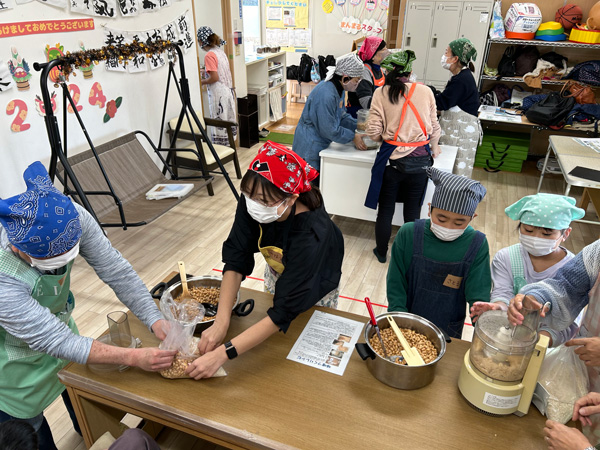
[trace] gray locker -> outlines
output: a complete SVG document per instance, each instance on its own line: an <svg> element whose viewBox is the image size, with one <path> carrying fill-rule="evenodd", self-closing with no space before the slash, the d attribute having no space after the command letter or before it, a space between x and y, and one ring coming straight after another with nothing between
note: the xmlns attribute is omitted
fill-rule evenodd
<svg viewBox="0 0 600 450"><path fill-rule="evenodd" d="M426 75L425 78L430 81L447 81L450 75L449 71L441 67L441 57L444 53L449 43L457 37L461 15L462 3L455 1L453 2L445 1L443 2L436 2L433 20L433 27L430 34L429 43L429 49L427 57Z"/></svg>
<svg viewBox="0 0 600 450"><path fill-rule="evenodd" d="M459 37L467 37L476 47L478 56L475 66L477 75L481 66L493 3L493 0L470 1L460 0L449 1L421 0L407 3L403 36L402 49L412 49L418 58L413 65L413 72L421 82L443 88L450 77L450 72L442 68L440 63L441 57L444 53L449 42Z"/></svg>
<svg viewBox="0 0 600 450"><path fill-rule="evenodd" d="M410 2L407 6L407 11L404 29L403 50L411 50L415 52L416 58L413 64L413 72L420 81L425 79L425 74L429 42L428 38L432 22L434 7L434 2L419 1L417 2Z"/></svg>
<svg viewBox="0 0 600 450"><path fill-rule="evenodd" d="M475 69L474 78L479 79L479 75L483 62L483 55L485 48L485 41L489 27L489 23L492 10L492 4L484 2L465 2L463 8L461 22L458 37L466 37L475 45L477 52L477 59L474 63Z"/></svg>

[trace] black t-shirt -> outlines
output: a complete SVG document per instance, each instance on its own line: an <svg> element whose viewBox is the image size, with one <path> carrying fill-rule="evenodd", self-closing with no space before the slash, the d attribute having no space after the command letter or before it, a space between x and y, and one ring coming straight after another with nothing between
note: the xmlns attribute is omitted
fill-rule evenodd
<svg viewBox="0 0 600 450"><path fill-rule="evenodd" d="M443 92L435 95L437 109L441 111L447 110L455 106L457 106L469 114L476 116L478 115L478 109L480 105L476 83L472 72L468 69L463 69L457 74L451 77L446 86Z"/></svg>
<svg viewBox="0 0 600 450"><path fill-rule="evenodd" d="M332 222L323 206L313 211L309 211L294 215L293 211L286 221L260 225L262 229L261 247L276 246L283 250L283 263L285 269L276 283L273 305L267 312L272 321L279 327L281 331L286 332L290 324L298 315L314 306L319 300L339 285L344 249L343 236L337 226ZM254 267L254 254L258 252L259 224L248 213L243 195L238 202L234 223L227 239L223 244L222 257L225 264L223 272L230 270L240 273L245 277L251 274Z"/></svg>

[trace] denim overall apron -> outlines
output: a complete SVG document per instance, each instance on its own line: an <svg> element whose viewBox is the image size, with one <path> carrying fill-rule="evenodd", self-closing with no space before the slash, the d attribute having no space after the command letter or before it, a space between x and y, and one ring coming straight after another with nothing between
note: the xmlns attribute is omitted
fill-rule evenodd
<svg viewBox="0 0 600 450"><path fill-rule="evenodd" d="M407 276L408 289L407 294L407 306L408 312L421 316L429 320L442 329L451 337L460 339L466 314L466 305L464 285L464 281L468 275L471 266L485 238L484 234L477 231L467 251L461 261L455 262L442 262L427 258L423 255L424 245L424 234L426 220L420 219L414 222L413 251L412 259Z"/></svg>

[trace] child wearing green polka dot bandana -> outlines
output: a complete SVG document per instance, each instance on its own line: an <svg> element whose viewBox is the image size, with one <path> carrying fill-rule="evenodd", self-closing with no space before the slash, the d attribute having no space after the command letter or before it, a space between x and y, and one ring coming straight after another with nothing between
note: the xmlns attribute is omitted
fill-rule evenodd
<svg viewBox="0 0 600 450"><path fill-rule="evenodd" d="M519 243L500 250L493 259L491 269L493 285L490 303L476 302L471 309L471 316L474 320L485 311L492 309L506 309L510 300L526 285L552 277L556 271L573 258L573 254L561 245L568 237L571 231L570 222L581 218L586 214L584 210L575 206L576 202L575 198L559 195L541 193L524 197L504 210L506 215L513 220L518 221Z"/></svg>

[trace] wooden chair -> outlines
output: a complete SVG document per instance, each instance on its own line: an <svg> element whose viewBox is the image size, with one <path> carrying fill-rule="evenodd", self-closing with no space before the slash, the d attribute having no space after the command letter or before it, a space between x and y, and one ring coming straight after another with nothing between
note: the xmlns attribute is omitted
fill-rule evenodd
<svg viewBox="0 0 600 450"><path fill-rule="evenodd" d="M177 139L183 141L190 141L189 144L174 147L181 151L172 152L171 161L171 167L177 177L179 168L202 171L203 167L205 172L220 173L215 171L219 167L212 153L206 145L203 145L200 131L197 126L193 123L193 135L187 120L183 120ZM236 148L235 140L233 136L233 127L238 125L233 122L224 121L216 119L198 117L205 129L209 126L213 126L219 128L226 128L229 141L229 146L221 145L212 143L216 152L223 165L233 160L237 179L241 179L242 175ZM176 127L178 118L174 118L169 121L167 133L171 142Z"/></svg>
<svg viewBox="0 0 600 450"><path fill-rule="evenodd" d="M357 39L353 41L351 52L355 52L358 51L361 45L366 38L365 36L362 37Z"/></svg>
<svg viewBox="0 0 600 450"><path fill-rule="evenodd" d="M92 150L85 151L68 158L68 162L91 205L101 225L105 227L123 227L144 225L159 217L192 193L204 187L210 187L213 178L197 180L174 181L166 178L137 138L138 133L146 138L156 154L161 154L143 131L135 131L94 148L99 158L96 159ZM194 185L192 190L186 197L155 200L146 200L145 194L158 183L167 184L175 184L190 183ZM64 168L59 162L57 168L57 176L68 194L76 196L76 191L65 185Z"/></svg>

